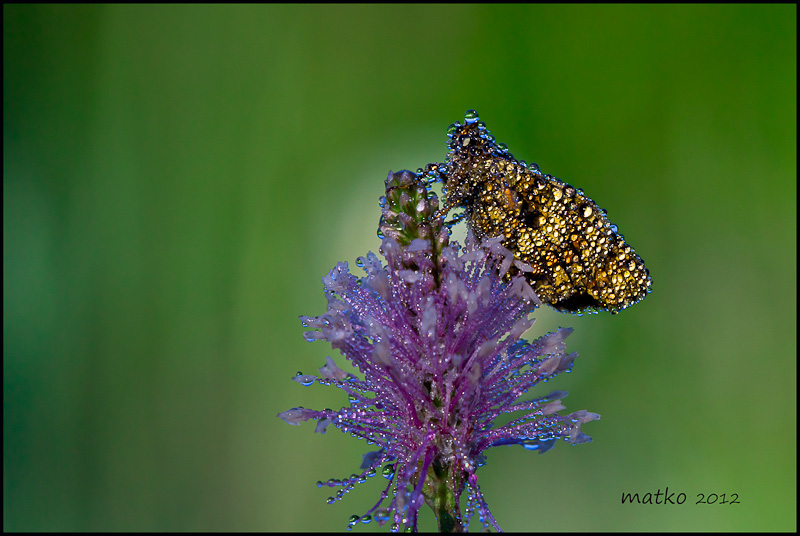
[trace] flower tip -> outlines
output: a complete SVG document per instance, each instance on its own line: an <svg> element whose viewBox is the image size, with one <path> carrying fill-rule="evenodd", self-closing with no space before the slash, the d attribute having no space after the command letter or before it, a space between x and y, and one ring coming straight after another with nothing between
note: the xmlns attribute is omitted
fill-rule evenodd
<svg viewBox="0 0 800 536"><path fill-rule="evenodd" d="M277 414L277 417L280 418L290 425L295 425L299 426L301 422L311 419L316 412L312 410L305 409L305 408L296 407Z"/></svg>
<svg viewBox="0 0 800 536"><path fill-rule="evenodd" d="M383 454L383 449L380 450L368 452L362 455L362 461L360 469L364 470L372 466L375 462L379 460Z"/></svg>
<svg viewBox="0 0 800 536"><path fill-rule="evenodd" d="M526 331L532 327L536 319L532 318L523 317L515 324L514 324L509 332L509 336L515 339L520 338Z"/></svg>
<svg viewBox="0 0 800 536"><path fill-rule="evenodd" d="M531 303L536 307L543 304L533 289L523 277L516 277L512 283L512 290L516 295L521 297Z"/></svg>
<svg viewBox="0 0 800 536"><path fill-rule="evenodd" d="M570 415L570 418L579 423L579 424L583 424L591 421L600 420L601 416L599 414L587 411L588 410L581 410Z"/></svg>
<svg viewBox="0 0 800 536"><path fill-rule="evenodd" d="M542 415L551 415L556 413L566 408L560 400L556 400L546 405L542 408Z"/></svg>
<svg viewBox="0 0 800 536"><path fill-rule="evenodd" d="M405 251L412 252L419 252L417 251L425 252L430 249L430 243L428 240L420 238L414 238L407 247Z"/></svg>
<svg viewBox="0 0 800 536"><path fill-rule="evenodd" d="M315 429L315 433L319 433L322 434L326 433L327 426L331 423L331 419L329 418L323 418L318 421L316 426Z"/></svg>
<svg viewBox="0 0 800 536"><path fill-rule="evenodd" d="M331 357L327 355L326 360L326 364L322 367L319 368L319 372L324 379L332 380L341 381L347 378L348 374L343 370L339 368Z"/></svg>
<svg viewBox="0 0 800 536"><path fill-rule="evenodd" d="M581 432L577 432L577 433L574 437L570 436L569 443L573 445L577 445L585 443L589 443L592 442L592 438L589 436Z"/></svg>

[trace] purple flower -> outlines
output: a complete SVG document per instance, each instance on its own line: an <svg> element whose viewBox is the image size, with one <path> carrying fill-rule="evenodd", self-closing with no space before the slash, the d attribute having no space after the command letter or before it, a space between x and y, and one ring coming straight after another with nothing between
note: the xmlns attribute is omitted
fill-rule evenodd
<svg viewBox="0 0 800 536"><path fill-rule="evenodd" d="M303 385L320 384L338 387L348 393L350 404L336 411L294 408L277 415L291 425L316 419L316 432L324 433L329 424L375 446L363 456L362 473L317 484L339 489L327 502L334 503L357 484L380 472L389 481L376 503L362 516L351 516L350 526L375 519L380 525L390 521L392 530L416 529L419 509L425 503L433 509L442 531L464 532L476 511L484 527L500 530L481 492L476 471L486 461L482 452L491 447L515 444L544 453L560 439L576 444L591 440L581 432L581 424L600 418L587 410L559 416L566 392L558 391L532 398L524 396L535 385L571 368L577 354L565 352L565 339L573 330L565 327L531 342L520 338L535 322L528 316L540 302L521 274L531 268L515 259L497 237L478 243L469 235L465 248L450 240L435 195L429 192L421 175L403 172L389 175L381 222L383 262L371 252L356 262L367 274L360 278L350 273L347 263L340 262L323 280L328 304L326 312L318 317L301 317L307 341L326 340L356 367L361 377L342 371L329 356L318 376L299 374L294 379ZM467 494L462 515L460 498L465 489Z"/></svg>

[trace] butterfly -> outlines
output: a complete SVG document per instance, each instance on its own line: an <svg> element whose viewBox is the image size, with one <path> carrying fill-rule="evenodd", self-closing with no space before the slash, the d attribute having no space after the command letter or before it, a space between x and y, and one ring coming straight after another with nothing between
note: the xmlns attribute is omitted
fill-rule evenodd
<svg viewBox="0 0 800 536"><path fill-rule="evenodd" d="M446 162L437 166L445 195L443 212L462 207L469 227L478 239L503 235L502 245L514 253L515 258L529 265L532 270L523 275L541 300L561 312L576 313L607 311L614 314L640 301L650 292L652 281L643 261L606 217L606 212L580 190L551 175L543 174L536 164L527 165L515 159L503 144L498 144L474 111L469 110L463 123L454 123L448 130L450 150Z"/></svg>

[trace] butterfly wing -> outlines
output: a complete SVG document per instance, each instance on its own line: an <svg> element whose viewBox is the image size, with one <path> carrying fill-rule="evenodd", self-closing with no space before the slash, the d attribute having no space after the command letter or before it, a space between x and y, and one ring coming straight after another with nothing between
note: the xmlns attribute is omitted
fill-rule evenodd
<svg viewBox="0 0 800 536"><path fill-rule="evenodd" d="M453 133L450 154L445 168L446 206L464 206L469 226L479 238L504 235L503 245L514 253L515 257L531 266L533 271L524 273L526 278L542 301L561 311L575 313L604 310L615 313L639 301L649 292L651 280L643 262L608 220L603 210L580 190L550 175L543 174L535 167L529 167L518 161L503 147L499 146L480 123L466 123Z"/></svg>

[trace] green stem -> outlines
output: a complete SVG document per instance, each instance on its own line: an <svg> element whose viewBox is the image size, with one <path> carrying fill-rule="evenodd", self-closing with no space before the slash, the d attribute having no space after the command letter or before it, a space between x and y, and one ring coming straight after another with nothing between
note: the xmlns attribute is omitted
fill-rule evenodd
<svg viewBox="0 0 800 536"><path fill-rule="evenodd" d="M441 533L464 533L459 505L459 498L462 479L460 470L450 465L444 464L439 460L435 460L429 469L423 491L426 503L433 509Z"/></svg>

